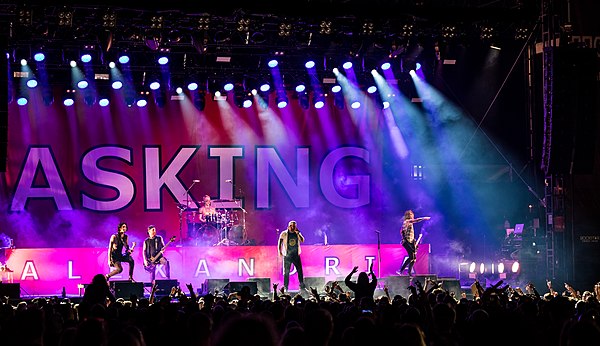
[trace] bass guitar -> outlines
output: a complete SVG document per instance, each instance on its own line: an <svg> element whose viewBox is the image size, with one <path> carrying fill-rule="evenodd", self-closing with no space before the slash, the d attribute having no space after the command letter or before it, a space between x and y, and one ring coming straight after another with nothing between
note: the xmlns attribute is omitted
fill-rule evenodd
<svg viewBox="0 0 600 346"><path fill-rule="evenodd" d="M163 254L168 245L175 241L176 237L177 236L172 236L162 249L148 260L148 264L144 265L144 269L149 272L150 272L154 271L156 266L158 263L156 262L159 257Z"/></svg>

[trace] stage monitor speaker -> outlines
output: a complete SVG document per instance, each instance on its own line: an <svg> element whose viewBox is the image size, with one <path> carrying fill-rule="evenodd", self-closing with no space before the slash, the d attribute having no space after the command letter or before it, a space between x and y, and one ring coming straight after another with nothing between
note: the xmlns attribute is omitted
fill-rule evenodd
<svg viewBox="0 0 600 346"><path fill-rule="evenodd" d="M165 280L155 280L156 285L157 285L156 289L155 294L156 297L165 296L169 296L173 287L178 287L180 283L176 280L168 279Z"/></svg>
<svg viewBox="0 0 600 346"><path fill-rule="evenodd" d="M138 298L144 298L144 282L117 281L113 281L114 289L116 299L117 298L121 298L128 299L134 295Z"/></svg>
<svg viewBox="0 0 600 346"><path fill-rule="evenodd" d="M224 292L227 294L238 292L242 290L244 286L248 286L250 290L250 294L254 295L258 293L257 284L257 282L251 281L239 282L235 281L231 281L226 284L224 288Z"/></svg>
<svg viewBox="0 0 600 346"><path fill-rule="evenodd" d="M269 297L271 289L272 289L271 284L271 279L269 278L248 278L249 283L250 282L256 282L257 286L258 293L260 296L264 296Z"/></svg>
<svg viewBox="0 0 600 346"><path fill-rule="evenodd" d="M307 288L310 289L311 287L317 289L318 292L324 292L325 281L325 277L304 277L304 281Z"/></svg>
<svg viewBox="0 0 600 346"><path fill-rule="evenodd" d="M404 298L408 298L410 291L408 288L411 284L414 285L416 281L419 281L424 288L425 288L427 280L438 281L437 275L433 274L429 275L417 275L413 277L405 276L390 276L382 280L388 286L391 298L396 295L400 295L404 297Z"/></svg>
<svg viewBox="0 0 600 346"><path fill-rule="evenodd" d="M336 280L338 284L339 287L345 292L350 292L350 297L354 298L354 292L348 288L348 287L345 283L345 277L337 277ZM325 284L330 287L332 286L332 281L329 281ZM336 290L336 294L340 292Z"/></svg>
<svg viewBox="0 0 600 346"><path fill-rule="evenodd" d="M20 283L0 283L0 296L3 297L7 297L10 299L20 299Z"/></svg>
<svg viewBox="0 0 600 346"><path fill-rule="evenodd" d="M203 285L202 286L202 290L203 294L207 294L209 293L214 294L223 292L225 286L229 281L229 279L206 279Z"/></svg>
<svg viewBox="0 0 600 346"><path fill-rule="evenodd" d="M454 293L454 297L459 300L463 291L461 288L460 282L458 279L454 278L439 278L437 282L441 284L442 289L449 292L450 294Z"/></svg>

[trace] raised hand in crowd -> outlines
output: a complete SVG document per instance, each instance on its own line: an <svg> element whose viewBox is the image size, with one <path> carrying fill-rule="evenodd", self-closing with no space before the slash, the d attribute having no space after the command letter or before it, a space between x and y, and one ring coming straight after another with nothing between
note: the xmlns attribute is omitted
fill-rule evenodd
<svg viewBox="0 0 600 346"><path fill-rule="evenodd" d="M190 295L190 299L194 300L192 301L197 301L197 297L194 291L193 285L190 283L189 282L186 286Z"/></svg>
<svg viewBox="0 0 600 346"><path fill-rule="evenodd" d="M312 287L309 287L311 294L316 300L317 302L321 301L320 296L316 288Z"/></svg>

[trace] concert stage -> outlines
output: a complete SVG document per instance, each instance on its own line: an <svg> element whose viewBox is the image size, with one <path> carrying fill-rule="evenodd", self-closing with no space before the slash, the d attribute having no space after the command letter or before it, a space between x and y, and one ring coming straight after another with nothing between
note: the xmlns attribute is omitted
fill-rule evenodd
<svg viewBox="0 0 600 346"><path fill-rule="evenodd" d="M48 296L60 296L65 288L65 292L69 297L83 294L82 286L91 282L93 275L100 273L109 273L106 248L29 248L27 249L6 249L7 266L15 272L2 274L2 282L19 284L21 297ZM200 288L208 281L215 279L224 279L234 282L260 281L261 277L270 279L270 285L278 282L280 288L283 284L282 258L278 256L277 246L238 246L182 247L173 246L166 249L165 254L171 264L171 279L177 280L185 292L185 285L190 283L196 288ZM321 278L318 282L342 281L354 266L359 266L359 271L367 271L371 262L377 276L381 278L395 275L406 255L404 248L398 244L382 244L380 250L376 244L364 245L303 245L301 254L305 278ZM430 244L420 244L415 267L417 274L429 274ZM133 251L135 262L134 279L139 282L149 282L149 275L143 268L141 248ZM294 268L290 279L290 290L298 289L297 277ZM127 279L128 265L124 264L124 272L114 277L110 281L118 281ZM157 270L156 279L166 279L160 265Z"/></svg>

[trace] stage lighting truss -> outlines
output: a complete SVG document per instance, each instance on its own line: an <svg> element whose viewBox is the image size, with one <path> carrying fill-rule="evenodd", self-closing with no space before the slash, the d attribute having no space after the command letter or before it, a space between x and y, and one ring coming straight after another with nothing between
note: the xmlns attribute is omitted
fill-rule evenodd
<svg viewBox="0 0 600 346"><path fill-rule="evenodd" d="M316 64L313 68L320 77L339 64L339 58L349 54L354 60L354 70L360 81L360 74L383 61L387 62L398 80L412 67L403 62L402 70L397 68L398 62L395 58L406 60L412 45L427 34L435 43L435 58L444 65L457 62L446 57L448 41L463 38L496 42L501 39L513 42L526 39L535 22L535 18L517 23L484 18L469 25L445 19L441 24L437 19L416 21L407 16L395 16L391 18L369 18L357 19L342 15L323 15L322 19L279 17L247 12L236 12L234 16L205 13L199 16L195 13L171 15L143 8L133 19L128 11L118 8L86 8L70 6L59 6L50 11L41 7L19 5L9 19L18 28L8 41L8 51L27 50L27 60L36 52L39 41L35 28L42 28L48 31L43 42L47 69L65 68L59 58L80 61L79 53L88 50L92 59L89 66L94 69L106 63L109 51L102 40L91 41L83 34L85 28L98 27L111 34L111 55L118 53L130 53L131 60L119 58L120 70L128 80L127 72L147 71L151 72L184 71L186 75L198 73L204 76L230 74L244 74L257 79L270 71L266 63L273 56L273 51L285 52L286 56L277 56L282 78L291 74L304 75L306 71L300 59L311 56ZM170 61L165 67L158 66L154 59L160 53L166 53ZM297 95L303 107L307 104L314 105L299 91ZM295 89L297 83L286 81L283 86L289 91ZM333 99L336 108L343 108L341 95ZM366 47L366 43L374 49L362 49L357 59L356 47ZM422 61L425 66L436 66L434 61ZM222 94L217 99L226 98L225 90L218 89ZM329 91L329 87L319 80L323 90ZM354 97L346 96L349 108ZM192 36L178 35L185 32L193 32ZM47 84L59 86L55 81L49 80ZM14 57L10 57L11 64L19 61ZM214 95L214 91L205 87L205 91ZM40 83L45 84L44 78L40 75ZM55 71L50 71L49 76L56 75ZM282 87L274 84L270 88ZM113 30L123 27L127 30ZM335 52L330 48L335 45Z"/></svg>

